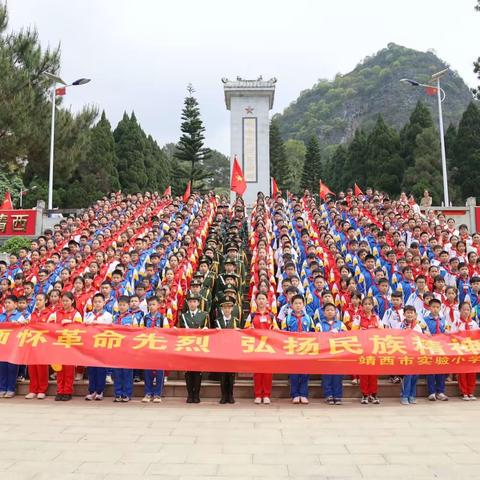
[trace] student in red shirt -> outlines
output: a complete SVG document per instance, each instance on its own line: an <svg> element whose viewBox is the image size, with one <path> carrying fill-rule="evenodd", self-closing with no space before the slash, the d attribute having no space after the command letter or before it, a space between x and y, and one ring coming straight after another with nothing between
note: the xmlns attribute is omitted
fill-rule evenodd
<svg viewBox="0 0 480 480"><path fill-rule="evenodd" d="M378 316L374 312L374 302L372 297L365 297L362 302L363 313L353 322L352 330L358 329L365 330L383 328L383 325ZM366 404L370 403L379 404L380 402L377 396L378 386L378 377L375 375L360 375L360 387L362 395L361 403Z"/></svg>
<svg viewBox="0 0 480 480"><path fill-rule="evenodd" d="M257 308L256 312L250 313L245 322L245 329L249 328L266 330L279 329L274 316L269 310L268 312L267 304L268 300L266 295L262 292L258 292L256 298L256 302ZM270 398L271 394L273 375L269 373L254 373L254 403L259 404L263 402L265 404L270 404L271 402Z"/></svg>
<svg viewBox="0 0 480 480"><path fill-rule="evenodd" d="M73 323L82 323L83 321L82 316L75 307L75 302L73 294L70 292L64 292L61 297L62 309L52 313L47 322L52 322L57 323L63 326ZM55 401L67 401L71 400L73 392L74 372L76 368L72 365L62 365L61 370L57 372L57 394L55 397Z"/></svg>
<svg viewBox="0 0 480 480"><path fill-rule="evenodd" d="M28 369L30 381L29 386L29 393L24 397L27 399L45 399L48 387L48 365L28 365ZM29 320L30 323L36 323L47 322L52 312L46 305L47 297L45 293L38 293L35 298L35 308L32 313Z"/></svg>

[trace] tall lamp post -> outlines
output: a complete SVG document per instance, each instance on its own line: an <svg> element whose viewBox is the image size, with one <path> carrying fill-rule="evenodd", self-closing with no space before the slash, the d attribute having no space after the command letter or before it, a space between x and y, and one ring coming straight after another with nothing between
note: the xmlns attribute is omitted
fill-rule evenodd
<svg viewBox="0 0 480 480"><path fill-rule="evenodd" d="M450 206L449 198L447 170L443 122L442 103L445 99L446 95L444 90L440 87L440 79L447 73L449 69L445 69L433 74L431 77L432 82L436 82L436 85L431 85L423 84L411 79L401 79L400 81L415 87L424 87L428 89L434 89L431 91L436 91L438 104L439 118L439 130L441 149L442 170L444 197L444 206Z"/></svg>
<svg viewBox="0 0 480 480"><path fill-rule="evenodd" d="M48 210L53 209L53 176L54 154L54 142L55 120L55 110L56 88L57 84L61 84L65 87L83 85L91 81L86 78L81 78L69 84L68 84L59 76L49 72L44 72L44 75L53 81L51 97L52 104L51 127L50 152L49 171L48 203Z"/></svg>

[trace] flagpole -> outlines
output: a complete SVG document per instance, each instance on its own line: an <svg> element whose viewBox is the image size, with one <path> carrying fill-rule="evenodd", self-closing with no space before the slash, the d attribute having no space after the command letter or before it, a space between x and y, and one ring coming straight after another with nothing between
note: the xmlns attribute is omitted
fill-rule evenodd
<svg viewBox="0 0 480 480"><path fill-rule="evenodd" d="M448 184L447 172L446 157L444 135L443 117L442 106L441 92L440 81L440 76L437 79L437 95L439 115L439 131L441 146L442 171L443 179L444 201L444 207L450 207L449 199Z"/></svg>
<svg viewBox="0 0 480 480"><path fill-rule="evenodd" d="M52 88L52 103L51 126L50 153L49 172L48 200L48 210L51 210L53 207L53 175L54 153L54 141L55 119L55 96L56 82L54 82Z"/></svg>

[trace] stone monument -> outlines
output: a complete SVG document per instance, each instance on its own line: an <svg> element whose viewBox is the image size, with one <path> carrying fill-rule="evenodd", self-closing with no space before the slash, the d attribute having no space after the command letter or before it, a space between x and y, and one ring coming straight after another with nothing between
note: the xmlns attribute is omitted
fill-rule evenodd
<svg viewBox="0 0 480 480"><path fill-rule="evenodd" d="M260 77L255 80L248 80L238 77L234 82L223 77L225 101L227 110L231 111L231 127L230 174L231 172L235 155L243 171L247 185L246 191L243 197L248 207L253 204L259 191L270 194L269 140L269 126L270 122L269 113L273 106L276 78L265 81ZM231 192L231 198L235 198L235 193Z"/></svg>

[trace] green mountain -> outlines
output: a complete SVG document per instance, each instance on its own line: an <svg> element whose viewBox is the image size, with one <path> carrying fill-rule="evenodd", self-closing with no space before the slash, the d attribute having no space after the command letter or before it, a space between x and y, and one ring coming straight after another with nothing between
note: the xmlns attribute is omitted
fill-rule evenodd
<svg viewBox="0 0 480 480"><path fill-rule="evenodd" d="M411 86L400 82L401 78L411 78L428 85L431 74L446 68L447 64L437 57L433 51L421 52L391 43L387 47L376 54L366 58L352 71L344 75L338 74L334 80L320 80L312 88L301 92L299 98L288 106L283 113L275 116L278 121L283 138L303 140L306 144L313 135L318 137L322 146L347 142L352 138L355 131L360 125L369 131L373 127L378 115L382 114L387 124L399 129L406 123L418 100L422 100L431 107L434 120L438 121L437 96L427 96L424 88ZM461 116L472 98L472 93L460 76L451 70L442 80L442 87L445 91L446 97L443 103L443 112L445 128L451 123L458 124Z"/></svg>

